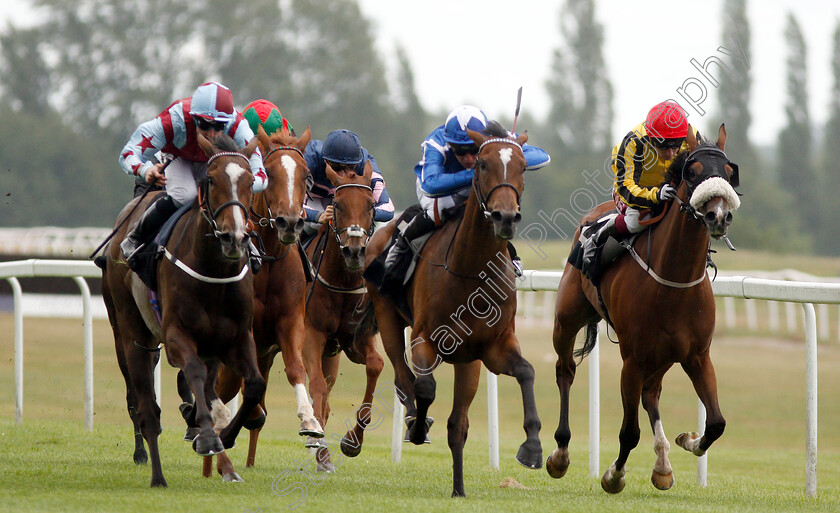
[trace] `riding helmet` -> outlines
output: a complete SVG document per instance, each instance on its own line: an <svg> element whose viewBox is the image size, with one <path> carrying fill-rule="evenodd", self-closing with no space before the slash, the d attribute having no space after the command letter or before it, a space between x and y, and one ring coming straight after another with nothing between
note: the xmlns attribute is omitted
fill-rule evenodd
<svg viewBox="0 0 840 513"><path fill-rule="evenodd" d="M190 106L190 115L195 116L199 116L208 120L227 122L234 120L236 115L232 93L226 86L216 82L201 84L192 95Z"/></svg>
<svg viewBox="0 0 840 513"><path fill-rule="evenodd" d="M342 164L359 164L363 158L362 149L359 138L354 132L344 129L331 131L325 139L323 145L323 159Z"/></svg>
<svg viewBox="0 0 840 513"><path fill-rule="evenodd" d="M486 128L487 122L486 116L481 110L476 107L468 105L463 105L453 110L448 116L444 124L444 131L443 138L448 143L458 145L472 145L474 143L467 133L468 128L475 131L482 131Z"/></svg>
<svg viewBox="0 0 840 513"><path fill-rule="evenodd" d="M677 139L686 137L688 129L687 115L683 109L676 103L671 101L665 101L654 106L648 113L645 123L645 129L649 135L658 139Z"/></svg>

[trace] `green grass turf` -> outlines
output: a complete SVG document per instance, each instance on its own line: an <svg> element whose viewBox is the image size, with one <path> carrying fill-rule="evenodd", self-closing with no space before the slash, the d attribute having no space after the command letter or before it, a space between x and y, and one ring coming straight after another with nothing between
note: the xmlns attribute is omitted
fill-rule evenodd
<svg viewBox="0 0 840 513"><path fill-rule="evenodd" d="M378 405L373 424L383 414L382 423L367 433L363 452L356 460L333 456L339 471L333 476L318 475L298 436L293 393L278 366L270 375L267 424L261 436L256 469L243 468L248 436L240 435L238 447L228 452L246 483L223 484L217 474L207 480L200 476L201 461L181 438L183 431L174 384L175 370L164 366L161 458L169 489L149 489L150 467L132 464L133 436L124 401L125 388L115 361L110 330L105 321L94 322L95 424L92 434L84 430L82 330L80 321L25 319L25 376L23 425L14 424L12 317L0 314L0 332L8 334L0 345L0 471L2 478L1 511L286 511L292 506L301 511L533 511L537 508L569 511L840 511L840 405L835 396L840 387L840 348L833 344L820 344L818 497L805 498L805 353L802 341L782 338L719 338L712 344L722 410L728 422L726 431L710 450L708 487L696 485L696 459L672 443L678 433L696 429L697 398L679 366L666 375L661 406L663 425L672 445L671 460L676 476L675 487L662 493L648 482L654 460L651 430L642 412L642 439L628 461L627 487L615 497L601 491L599 477L617 455L621 412L618 379L621 362L616 346L603 339L601 351L601 432L599 476L588 476L588 359L579 367L571 398L572 466L563 480L552 480L544 470L526 470L512 459L523 439L521 397L514 378L499 377L501 470L489 469L487 451L487 403L484 379L471 409L471 428L465 452L466 499L451 500L451 462L444 429L451 406L452 370L444 365L435 373L439 389L430 413L436 418L431 445L419 447L404 443L401 464L390 462L391 423L386 407L394 398L388 393ZM524 354L535 367L537 403L543 426L541 437L545 457L554 447L553 435L559 412L550 330L523 327L518 330ZM326 429L329 438L343 434L345 422L352 418L364 387L364 369L345 360L332 399L332 417ZM528 489L499 487L505 478L512 478ZM380 383L392 382L391 364L387 364Z"/></svg>

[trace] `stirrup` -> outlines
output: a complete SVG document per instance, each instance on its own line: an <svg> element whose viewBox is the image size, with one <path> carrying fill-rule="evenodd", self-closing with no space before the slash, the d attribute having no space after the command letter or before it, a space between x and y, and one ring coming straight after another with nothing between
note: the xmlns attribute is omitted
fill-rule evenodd
<svg viewBox="0 0 840 513"><path fill-rule="evenodd" d="M124 257L126 261L130 260L138 251L143 245L142 243L138 243L130 237L126 237L120 244L120 248Z"/></svg>
<svg viewBox="0 0 840 513"><path fill-rule="evenodd" d="M516 259L512 259L512 263L514 268L515 276L518 278L522 277L524 273L524 268L521 259L517 258Z"/></svg>

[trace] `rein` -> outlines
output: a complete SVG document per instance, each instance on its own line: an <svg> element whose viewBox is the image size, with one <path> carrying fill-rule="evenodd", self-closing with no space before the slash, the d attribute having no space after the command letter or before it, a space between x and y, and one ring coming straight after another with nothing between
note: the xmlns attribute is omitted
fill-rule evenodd
<svg viewBox="0 0 840 513"><path fill-rule="evenodd" d="M351 225L339 230L334 226L338 223L330 222L328 225L332 231L340 248L347 247L342 244L341 237L342 234L347 233L348 239L351 237L362 237L366 236L363 246L366 247L374 230L374 222L372 219L371 224L368 230L358 225ZM360 188L365 189L373 194L373 190L371 186L360 184L354 184L344 184L336 187L334 194L343 188Z"/></svg>
<svg viewBox="0 0 840 513"><path fill-rule="evenodd" d="M266 205L267 217L256 212L252 206L250 209L250 215L256 219L258 225L262 227L270 227L276 230L277 223L276 218L270 208L268 198L268 188L263 193L266 199ZM264 165L271 155L277 151L292 151L297 153L301 158L305 160L304 154L299 148L292 146L279 146L269 151L263 158ZM314 179L308 169L305 179L307 195L314 184ZM305 209L301 208L301 216L304 216Z"/></svg>

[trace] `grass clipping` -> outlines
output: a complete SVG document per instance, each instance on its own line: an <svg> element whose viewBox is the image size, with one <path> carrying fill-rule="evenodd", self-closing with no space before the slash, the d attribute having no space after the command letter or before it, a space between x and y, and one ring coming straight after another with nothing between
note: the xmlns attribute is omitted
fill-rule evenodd
<svg viewBox="0 0 840 513"><path fill-rule="evenodd" d="M526 490L530 490L532 489L521 484L514 478L510 477L506 477L499 485L500 488L506 488Z"/></svg>

